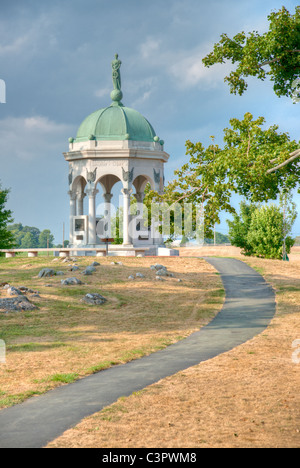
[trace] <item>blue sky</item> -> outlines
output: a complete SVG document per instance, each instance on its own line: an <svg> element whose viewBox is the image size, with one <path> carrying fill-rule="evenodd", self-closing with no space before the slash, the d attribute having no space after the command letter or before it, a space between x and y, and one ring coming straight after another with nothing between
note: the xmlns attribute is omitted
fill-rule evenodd
<svg viewBox="0 0 300 468"><path fill-rule="evenodd" d="M274 94L271 83L250 79L248 90L242 97L232 95L223 80L227 70L227 65L204 68L201 59L209 52L222 33L233 35L243 30L265 32L268 26L267 16L271 11L280 9L284 1L271 0L213 0L209 2L201 0L116 0L112 3L105 0L0 0L0 78L6 82L6 104L0 104L0 179L3 187L11 189L8 206L13 211L15 221L42 229L50 228L58 242L62 242L62 224L68 228L69 207L67 178L68 168L62 153L68 150L68 138L76 135L79 125L86 116L99 108L110 105L111 77L111 62L117 52L122 60L122 85L124 105L135 108L149 120L165 144L165 150L171 155L166 170L166 180L172 179L173 171L186 161L185 144L186 139L208 145L210 135L215 135L217 144L222 145L222 130L228 126L230 118L242 118L246 112L265 117L267 126L278 124L281 132L289 132L292 139L299 141L299 118L300 104L294 104L287 98L279 98ZM297 2L288 0L283 5L293 14ZM223 214L219 231L225 233L227 214ZM294 234L300 235L300 215L294 227ZM295 198L300 214L300 196L296 194ZM235 198L233 202L237 208L239 200Z"/></svg>

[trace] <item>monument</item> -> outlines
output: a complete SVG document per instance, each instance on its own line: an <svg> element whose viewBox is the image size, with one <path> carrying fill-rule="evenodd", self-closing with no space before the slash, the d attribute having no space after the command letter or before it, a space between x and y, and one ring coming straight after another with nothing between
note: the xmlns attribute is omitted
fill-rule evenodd
<svg viewBox="0 0 300 468"><path fill-rule="evenodd" d="M121 255L134 255L138 253L146 255L159 255L164 246L162 238L154 227L144 229L138 216L134 217L130 212L130 202L132 195L136 198L138 213L143 213L143 203L145 186L149 183L154 191L162 193L164 185L164 165L170 157L164 150L164 143L156 134L151 124L136 110L124 106L122 102L123 96L121 88L121 76L120 72L121 62L117 54L112 62L112 73L113 89L110 96L112 101L108 107L100 109L87 116L79 127L76 138L69 138L69 151L64 154L65 159L69 164L69 178L68 176L70 203L70 247L94 249L100 251L100 247L105 245L104 240L111 237L111 221L113 191L114 185L121 181L123 221L123 245L110 245L110 252ZM104 216L97 217L96 210L97 204L96 195L103 190ZM84 210L84 197L88 198L88 207ZM164 249L163 254L169 254Z"/></svg>

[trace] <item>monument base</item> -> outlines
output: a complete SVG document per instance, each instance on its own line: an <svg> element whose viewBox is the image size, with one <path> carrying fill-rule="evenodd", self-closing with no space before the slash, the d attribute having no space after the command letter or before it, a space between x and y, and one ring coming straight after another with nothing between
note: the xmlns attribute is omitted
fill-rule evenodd
<svg viewBox="0 0 300 468"><path fill-rule="evenodd" d="M137 247L132 245L109 245L108 252L108 256L114 257L117 256L127 257L146 256L179 256L179 250L167 248L166 247L151 245L153 246L141 246ZM94 248L81 246L79 249L74 246L67 250L70 250L69 255L72 256L106 256L106 248L100 245Z"/></svg>

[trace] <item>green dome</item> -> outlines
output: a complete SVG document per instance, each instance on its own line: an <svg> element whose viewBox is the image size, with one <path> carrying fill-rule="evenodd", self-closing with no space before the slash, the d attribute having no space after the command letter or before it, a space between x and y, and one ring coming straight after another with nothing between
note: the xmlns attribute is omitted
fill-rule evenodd
<svg viewBox="0 0 300 468"><path fill-rule="evenodd" d="M75 142L81 142L94 139L95 140L127 140L153 142L156 134L152 126L140 113L133 109L124 106L120 103L113 102L111 106L97 110L97 111L91 114L83 121L78 130Z"/></svg>

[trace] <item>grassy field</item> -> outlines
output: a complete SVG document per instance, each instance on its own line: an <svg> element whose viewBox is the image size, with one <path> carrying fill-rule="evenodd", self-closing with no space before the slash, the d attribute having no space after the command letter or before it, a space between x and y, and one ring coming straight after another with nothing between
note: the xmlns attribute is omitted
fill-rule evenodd
<svg viewBox="0 0 300 468"><path fill-rule="evenodd" d="M191 448L201 447L206 448L298 448L300 444L300 413L299 376L300 366L295 359L300 354L295 354L294 341L300 339L300 259L291 263L258 259L246 259L248 264L259 271L276 290L277 312L269 327L260 335L230 351L159 382L127 398L121 398L116 403L89 417L48 445L48 447L67 447L120 448L124 447Z"/></svg>
<svg viewBox="0 0 300 468"><path fill-rule="evenodd" d="M124 363L163 348L183 338L207 323L220 310L224 297L224 291L220 278L211 266L202 260L193 258L166 258L162 259L142 258L121 258L123 265L111 264L113 258L102 258L93 276L82 276L84 267L99 259L82 257L77 259L80 272L71 272L69 264L52 258L42 257L30 259L26 258L0 259L0 283L7 283L18 288L24 286L38 291L40 297L29 298L38 308L32 311L0 313L0 339L6 341L6 364L0 364L0 408L7 407L44 392L59 385L63 385L116 364ZM162 281L156 281L155 272L150 269L150 265L158 261L163 264L175 275ZM108 300L103 306L93 306L80 302L86 293L100 293ZM64 276L55 276L51 278L38 278L39 271L46 266L64 272ZM61 286L61 280L70 276L80 278L85 284L77 286ZM140 271L146 278L128 280L128 276ZM0 297L6 297L7 292L0 287Z"/></svg>

